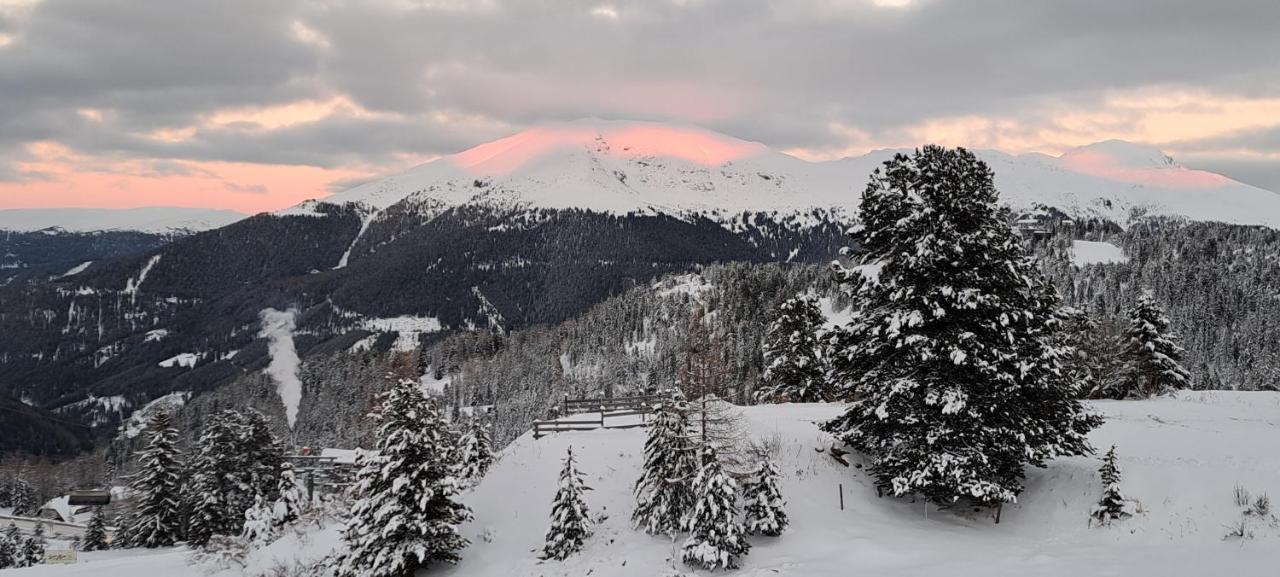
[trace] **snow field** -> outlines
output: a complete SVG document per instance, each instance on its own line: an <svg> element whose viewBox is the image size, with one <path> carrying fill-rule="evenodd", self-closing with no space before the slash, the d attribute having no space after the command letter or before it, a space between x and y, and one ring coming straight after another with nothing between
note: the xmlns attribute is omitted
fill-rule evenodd
<svg viewBox="0 0 1280 577"><path fill-rule="evenodd" d="M814 449L830 447L831 439L814 425L837 414L841 407L833 404L769 405L743 408L753 438L774 443L791 525L780 538L751 537L752 548L735 574L746 577L850 575L948 577L1122 575L1127 577L1225 575L1244 577L1276 575L1280 567L1280 521L1245 515L1232 499L1235 486L1280 497L1280 392L1182 392L1175 398L1091 403L1108 421L1090 436L1099 453L1116 443L1124 494L1140 503L1140 514L1107 527L1089 527L1089 511L1102 493L1097 457L1060 458L1045 469L1030 469L1019 503L1005 506L1000 524L995 524L988 511L949 510L909 499L877 498L872 481L857 465L847 468ZM502 451L500 460L477 487L461 496L476 516L460 530L471 542L458 566L440 566L420 573L420 577L594 576L601 577L708 575L679 564L677 542L631 529L632 484L639 477L645 429L563 432L535 440L527 433ZM341 542L335 526L290 536L250 555L246 567L220 570L186 566L182 550L85 553L80 565L14 570L14 577L40 575L118 577L145 575L230 577L324 556ZM562 562L538 560L563 458L571 444L588 487L586 497L592 517L602 517L582 552ZM1224 539L1229 526L1247 517L1252 539ZM839 507L839 485L843 484L845 509Z"/></svg>

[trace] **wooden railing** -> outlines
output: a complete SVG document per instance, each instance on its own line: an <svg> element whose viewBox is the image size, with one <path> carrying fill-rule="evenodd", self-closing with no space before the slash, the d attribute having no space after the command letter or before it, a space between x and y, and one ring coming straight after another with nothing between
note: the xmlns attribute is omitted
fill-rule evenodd
<svg viewBox="0 0 1280 577"><path fill-rule="evenodd" d="M661 395L644 395L639 396L591 399L571 399L565 398L562 402L562 414L570 418L539 420L533 423L534 439L556 432L579 431L602 429L625 429L648 426L649 416L657 405L668 397ZM617 418L640 416L640 422L616 423ZM599 413L599 418L585 418L573 419L572 416L585 413ZM610 424L609 419L615 419L615 424Z"/></svg>

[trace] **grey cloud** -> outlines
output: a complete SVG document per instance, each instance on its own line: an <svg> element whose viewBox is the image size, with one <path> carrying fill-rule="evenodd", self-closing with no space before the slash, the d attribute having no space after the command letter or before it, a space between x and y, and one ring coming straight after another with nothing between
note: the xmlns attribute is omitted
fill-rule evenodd
<svg viewBox="0 0 1280 577"><path fill-rule="evenodd" d="M439 113L469 115L500 127L589 116L687 120L780 148L838 146L843 138L829 129L836 122L877 136L940 115L994 114L1040 123L1035 111L1047 102L1077 107L1098 105L1109 91L1141 87L1181 86L1223 94L1270 96L1280 94L1280 44L1273 41L1280 3L1270 0L1211 3L1200 0L1076 1L919 0L907 9L885 9L852 0L734 0L618 2L619 20L597 18L581 0L495 1L492 9L404 9L405 2L268 0L121 2L102 0L43 0L22 21L0 21L0 27L20 31L23 40L0 50L0 166L13 162L26 142L53 138L82 152L179 160L218 160L322 166L379 165L401 153L444 154L500 135L430 119ZM164 143L137 136L157 128L187 126L217 108L270 105L343 93L367 109L407 119L338 117L263 133L235 126L201 130L188 142ZM87 122L74 112L84 106L111 111L104 123ZM302 41L293 32L299 22L322 37L321 44Z"/></svg>

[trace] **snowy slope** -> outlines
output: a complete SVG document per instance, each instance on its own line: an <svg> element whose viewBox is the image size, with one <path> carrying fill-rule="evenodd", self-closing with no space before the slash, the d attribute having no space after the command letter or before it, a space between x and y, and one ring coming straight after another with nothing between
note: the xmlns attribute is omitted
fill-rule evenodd
<svg viewBox="0 0 1280 577"><path fill-rule="evenodd" d="M671 214L696 213L727 215L749 211L792 213L818 208L854 211L869 173L899 150L885 150L829 162L808 162L770 149L765 146L686 125L589 119L541 126L330 196L321 202L336 203L357 202L379 211L405 198L431 199L448 206L471 203L558 208L582 208L615 213L659 211ZM990 150L977 153L993 167L1004 201L1017 209L1047 204L1077 215L1102 216L1123 224L1133 211L1236 223L1280 226L1280 195L1210 173L1182 168L1158 150L1119 141L1108 141L1070 151L1060 157L1032 154L1014 156ZM313 200L283 212L310 214Z"/></svg>
<svg viewBox="0 0 1280 577"><path fill-rule="evenodd" d="M145 207L126 209L63 208L0 210L0 230L28 232L56 228L67 232L132 231L153 233L196 232L218 228L242 219L249 215L230 210L174 207Z"/></svg>
<svg viewBox="0 0 1280 577"><path fill-rule="evenodd" d="M1101 493L1095 458L1060 459L1044 470L1032 469L1020 503L1006 508L999 526L985 513L945 511L911 500L878 499L869 478L857 468L846 468L814 450L831 442L813 424L838 414L838 405L772 405L744 409L754 437L778 439L777 455L792 524L787 533L777 538L752 537L753 547L736 576L763 577L860 575L961 577L1114 575L1174 577L1219 574L1247 577L1275 574L1275 560L1280 558L1280 521L1251 518L1252 540L1223 540L1228 528L1244 516L1232 499L1237 484L1256 494L1280 495L1280 456L1275 435L1280 424L1280 393L1185 392L1176 398L1095 403L1108 422L1091 437L1100 449L1117 443L1125 493L1141 502L1142 514L1107 528L1088 527L1088 512ZM557 434L537 440L526 434L508 447L484 481L464 498L477 517L461 529L472 542L459 565L425 571L422 576L481 577L542 576L649 577L667 575L710 575L671 564L672 542L632 530L629 521L634 501L630 491L642 461L643 430L600 430ZM538 561L562 457L571 444L591 491L586 494L593 515L607 515L581 553L563 562ZM174 554L120 558L125 552L85 555L87 562L73 568L44 568L14 571L12 575L90 575L109 577L158 574L196 577L202 569L182 566ZM276 544L260 556L316 558L337 540L333 528L313 532L312 538ZM844 484L845 510L839 508L839 484Z"/></svg>

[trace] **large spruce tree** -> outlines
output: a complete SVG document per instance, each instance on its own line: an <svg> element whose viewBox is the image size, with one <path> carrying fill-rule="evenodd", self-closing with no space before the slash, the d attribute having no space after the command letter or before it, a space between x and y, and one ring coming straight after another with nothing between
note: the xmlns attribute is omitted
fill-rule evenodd
<svg viewBox="0 0 1280 577"><path fill-rule="evenodd" d="M764 357L765 367L764 378L766 385L757 395L760 400L768 402L824 402L833 399L833 391L828 382L820 334L826 321L815 299L809 295L785 300L778 308L777 317L769 326L765 338Z"/></svg>
<svg viewBox="0 0 1280 577"><path fill-rule="evenodd" d="M989 506L1011 501L1020 493L1026 465L1042 466L1053 457L1089 453L1086 433L1100 422L1077 402L1078 390L1061 368L1068 349L1059 345L1058 297L1031 260L999 210L991 170L967 150L927 146L910 156L899 154L873 173L861 199L861 223L850 232L863 251L860 266L832 265L840 279L852 285L860 311L833 339L833 372L848 406L845 413L824 428L873 460L870 469L878 486L894 495L917 493L942 504L964 499Z"/></svg>
<svg viewBox="0 0 1280 577"><path fill-rule="evenodd" d="M380 421L376 454L363 458L355 490L358 497L344 534L348 548L337 557L337 574L350 577L411 577L417 569L439 562L454 563L460 559L458 552L469 542L458 533L458 525L471 518L471 511L457 500L461 482L452 475L457 465L449 461L446 427L433 404L427 400L415 380L402 379L387 393L376 417Z"/></svg>
<svg viewBox="0 0 1280 577"><path fill-rule="evenodd" d="M182 516L182 465L176 445L178 431L171 426L171 415L160 410L152 416L144 432L149 446L139 455L139 469L131 484L134 495L134 509L125 523L120 539L124 546L152 548L170 546L181 540L183 535Z"/></svg>
<svg viewBox="0 0 1280 577"><path fill-rule="evenodd" d="M691 484L698 470L697 448L690 436L689 420L683 404L671 402L663 405L656 414L645 444L642 474L633 487L637 502L632 518L635 526L651 534L673 535L679 530L683 517L691 511L695 498Z"/></svg>
<svg viewBox="0 0 1280 577"><path fill-rule="evenodd" d="M1123 350L1122 357L1124 364L1116 390L1117 396L1147 396L1190 387L1190 373L1180 364L1183 350L1175 341L1176 336L1169 331L1169 321L1154 299L1150 291L1143 291L1133 308L1129 312L1129 327L1122 341Z"/></svg>
<svg viewBox="0 0 1280 577"><path fill-rule="evenodd" d="M106 538L106 529L105 512L103 506L94 506L92 516L88 524L83 538L80 545L80 550L85 551L97 551L107 549L109 545Z"/></svg>

